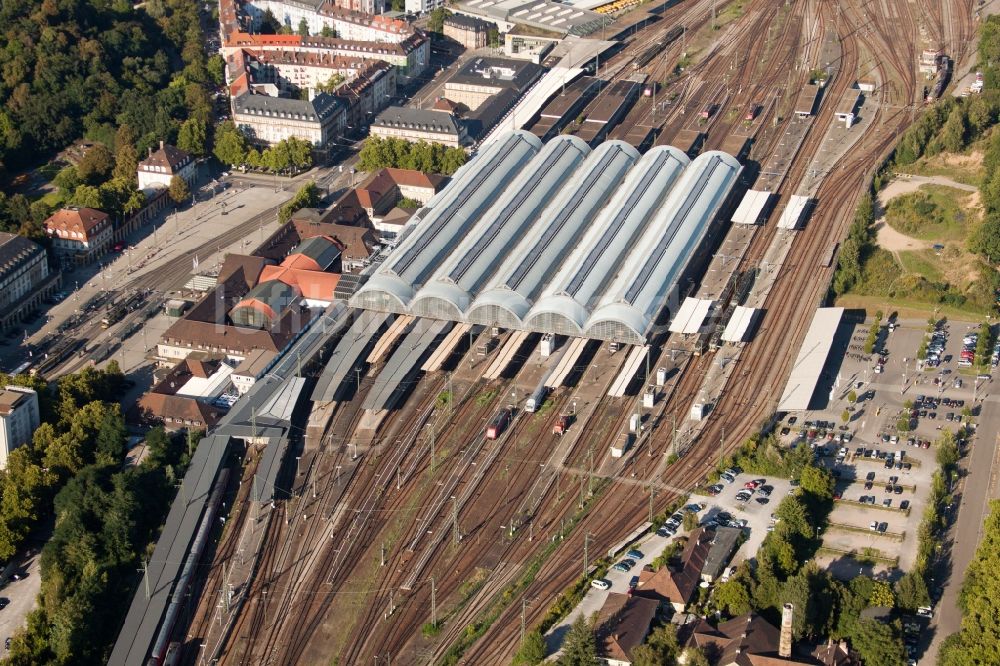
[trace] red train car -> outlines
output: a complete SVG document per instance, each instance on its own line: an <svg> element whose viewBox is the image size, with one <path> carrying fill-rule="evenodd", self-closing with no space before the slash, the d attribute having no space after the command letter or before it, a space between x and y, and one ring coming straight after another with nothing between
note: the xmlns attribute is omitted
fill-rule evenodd
<svg viewBox="0 0 1000 666"><path fill-rule="evenodd" d="M486 430L486 438L494 440L501 436L509 424L512 418L512 408L508 407L503 409L493 418Z"/></svg>

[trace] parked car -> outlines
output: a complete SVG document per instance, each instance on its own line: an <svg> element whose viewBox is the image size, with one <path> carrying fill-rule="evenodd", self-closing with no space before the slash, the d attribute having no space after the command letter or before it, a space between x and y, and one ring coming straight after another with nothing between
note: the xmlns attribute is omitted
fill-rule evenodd
<svg viewBox="0 0 1000 666"><path fill-rule="evenodd" d="M626 554L628 558L635 560L639 560L643 558L644 554L640 551L635 549L630 549Z"/></svg>
<svg viewBox="0 0 1000 666"><path fill-rule="evenodd" d="M603 579L595 579L591 581L591 587L600 590L606 590L610 589L611 585L610 581Z"/></svg>

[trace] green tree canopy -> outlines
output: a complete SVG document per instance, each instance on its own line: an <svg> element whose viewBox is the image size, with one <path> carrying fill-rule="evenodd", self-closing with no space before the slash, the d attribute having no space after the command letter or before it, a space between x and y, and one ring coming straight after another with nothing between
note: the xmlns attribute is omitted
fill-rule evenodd
<svg viewBox="0 0 1000 666"><path fill-rule="evenodd" d="M169 189L169 195L172 200L177 203L182 203L186 201L190 198L190 191L186 181L178 175L174 175L171 179Z"/></svg>
<svg viewBox="0 0 1000 666"><path fill-rule="evenodd" d="M581 613L573 623L567 633L562 646L563 652L557 663L561 666L599 666L600 662L597 656L597 647L592 625Z"/></svg>

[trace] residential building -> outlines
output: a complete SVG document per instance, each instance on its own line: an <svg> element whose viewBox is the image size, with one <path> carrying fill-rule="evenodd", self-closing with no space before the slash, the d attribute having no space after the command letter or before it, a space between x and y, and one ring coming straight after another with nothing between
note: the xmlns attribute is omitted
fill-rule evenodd
<svg viewBox="0 0 1000 666"><path fill-rule="evenodd" d="M398 76L405 78L421 75L429 61L430 41L423 33L416 32L402 42L354 41L334 37L287 35L266 35L235 32L221 49L227 60L239 50L246 49L255 53L290 51L340 57L347 57L387 62L394 67ZM230 85L237 83L235 75L230 74Z"/></svg>
<svg viewBox="0 0 1000 666"><path fill-rule="evenodd" d="M426 204L447 183L447 177L435 174L427 174L416 170L385 168L373 174L356 189L358 199L371 219L385 215L403 198Z"/></svg>
<svg viewBox="0 0 1000 666"><path fill-rule="evenodd" d="M390 107L377 116L370 127L370 133L375 136L400 138L413 142L424 141L442 144L449 147L460 147L466 145L468 138L464 125L451 115L444 112L403 107Z"/></svg>
<svg viewBox="0 0 1000 666"><path fill-rule="evenodd" d="M710 548L701 571L701 579L706 582L711 583L718 579L730 561L732 556L739 544L742 534L742 529L727 527L718 527L710 544Z"/></svg>
<svg viewBox="0 0 1000 666"><path fill-rule="evenodd" d="M255 142L265 144L274 144L293 136L310 142L316 150L323 150L334 138L343 134L346 124L346 102L339 97L326 93L318 95L309 101L245 93L233 99L233 122Z"/></svg>
<svg viewBox="0 0 1000 666"><path fill-rule="evenodd" d="M31 440L34 432L39 427L40 418L37 393L29 388L12 385L7 385L0 393L0 469L6 469L10 452Z"/></svg>
<svg viewBox="0 0 1000 666"><path fill-rule="evenodd" d="M487 46L490 33L499 34L495 23L487 21L474 17L461 14L451 14L444 19L443 26L443 33L446 37L454 40L467 49L479 49Z"/></svg>
<svg viewBox="0 0 1000 666"><path fill-rule="evenodd" d="M67 207L59 210L46 220L44 226L46 234L52 241L53 252L63 265L81 265L89 263L108 249L113 235L113 224L108 215L102 211L83 207Z"/></svg>
<svg viewBox="0 0 1000 666"><path fill-rule="evenodd" d="M659 605L657 600L620 593L610 592L598 614L595 624L595 628L598 657L609 666L632 666L632 650L643 643L650 630L650 625L658 613Z"/></svg>
<svg viewBox="0 0 1000 666"><path fill-rule="evenodd" d="M691 533L681 555L679 568L667 564L656 571L642 570L639 575L639 582L636 589L636 595L659 600L670 604L676 612L682 612L694 597L701 579L701 573L710 548L714 533L703 528L698 528Z"/></svg>
<svg viewBox="0 0 1000 666"><path fill-rule="evenodd" d="M336 94L346 101L348 110L347 115L347 124L350 129L366 129L375 115L389 106L396 93L397 74L395 68L382 61L368 61L365 67L352 79L337 89Z"/></svg>
<svg viewBox="0 0 1000 666"><path fill-rule="evenodd" d="M0 231L0 331L4 331L20 321L58 288L60 280L59 272L50 273L46 252L40 245L20 236Z"/></svg>
<svg viewBox="0 0 1000 666"><path fill-rule="evenodd" d="M166 429L202 429L214 426L235 401L236 396L231 394L233 366L220 355L203 355L196 358L186 358L176 365L139 400L137 406L140 420L145 423L162 423Z"/></svg>
<svg viewBox="0 0 1000 666"><path fill-rule="evenodd" d="M265 13L270 10L280 23L296 32L301 22L305 21L310 35L321 35L325 27L333 30L339 38L354 41L400 43L415 33L415 28L405 21L381 15L385 7L380 7L374 12L349 10L339 7L329 0L320 0L316 2L300 2L296 0L254 0L243 4L243 8L251 20L254 28L258 26ZM358 0L380 4L383 0Z"/></svg>
<svg viewBox="0 0 1000 666"><path fill-rule="evenodd" d="M368 265L379 250L379 246L372 223L359 205L354 191L350 191L328 211L320 211L316 209L302 209L295 214L289 224L273 237L272 244L292 247L303 239L318 236L324 236L335 241L341 248L341 267L344 272L356 271Z"/></svg>
<svg viewBox="0 0 1000 666"><path fill-rule="evenodd" d="M796 645L793 640L792 623L794 609L791 604L785 604L782 610L782 627L777 628L755 613L745 614L714 626L702 618L697 618L693 624L684 626L679 632L680 643L685 647L698 648L708 657L711 666L851 666L858 663L850 654L845 643L834 644L832 641L817 647L810 645Z"/></svg>
<svg viewBox="0 0 1000 666"><path fill-rule="evenodd" d="M159 190L169 188L172 178L177 175L188 184L189 188L195 186L196 176L196 161L186 152L161 140L159 149L155 152L150 148L148 157L140 162L137 169L138 187L149 198L155 196Z"/></svg>
<svg viewBox="0 0 1000 666"><path fill-rule="evenodd" d="M273 352L262 350L253 350L247 356L233 371L231 378L233 384L236 388L240 395L245 395L270 366L276 356Z"/></svg>
<svg viewBox="0 0 1000 666"><path fill-rule="evenodd" d="M428 13L439 7L447 6L446 0L405 0L405 12L416 15Z"/></svg>

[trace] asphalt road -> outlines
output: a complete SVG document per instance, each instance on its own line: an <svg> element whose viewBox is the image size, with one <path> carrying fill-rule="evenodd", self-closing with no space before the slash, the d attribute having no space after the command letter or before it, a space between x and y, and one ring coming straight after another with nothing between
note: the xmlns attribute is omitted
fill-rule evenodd
<svg viewBox="0 0 1000 666"><path fill-rule="evenodd" d="M988 509L988 500L998 497L995 483L997 447L1000 442L1000 396L994 394L994 380L980 388L986 395L980 403L983 407L978 423L978 431L984 435L974 437L971 452L959 463L963 476L957 490L960 494L957 519L952 525L944 541L945 547L950 549L950 558L946 558L937 577L944 580L941 598L936 605L932 622L933 637L919 664L935 664L942 641L948 636L961 628L962 615L958 607L958 599L966 570L982 537L983 525Z"/></svg>

